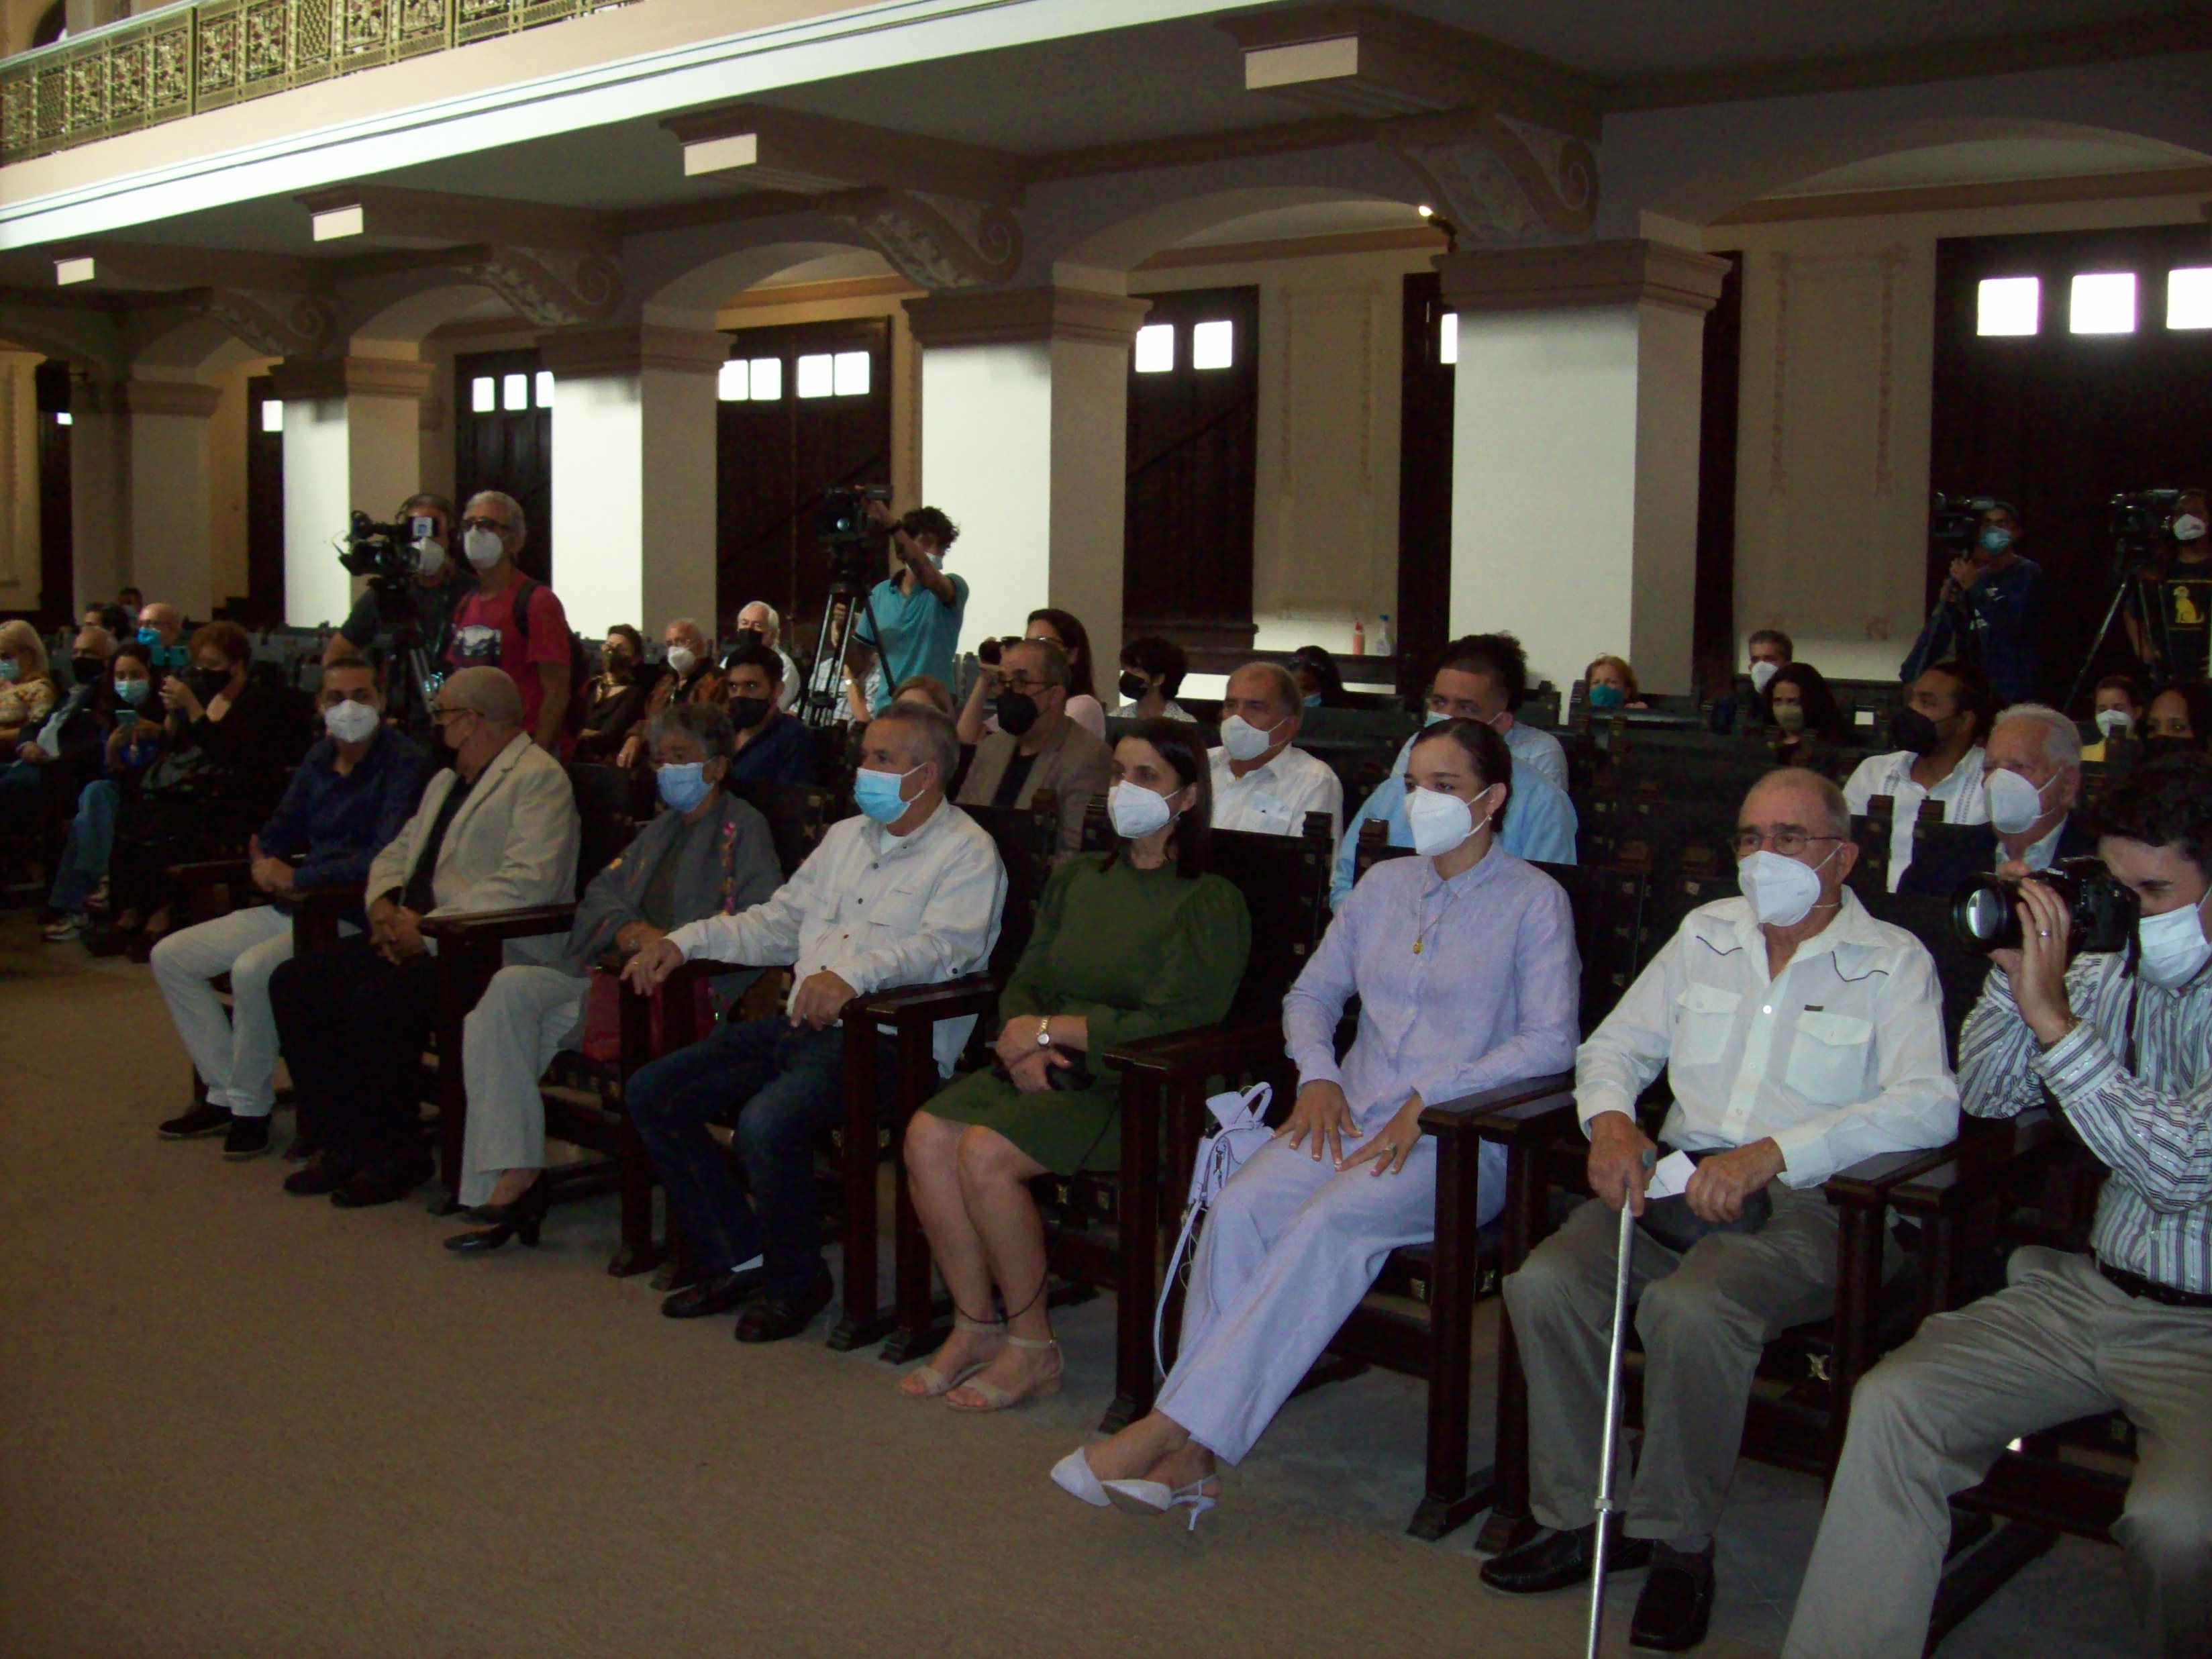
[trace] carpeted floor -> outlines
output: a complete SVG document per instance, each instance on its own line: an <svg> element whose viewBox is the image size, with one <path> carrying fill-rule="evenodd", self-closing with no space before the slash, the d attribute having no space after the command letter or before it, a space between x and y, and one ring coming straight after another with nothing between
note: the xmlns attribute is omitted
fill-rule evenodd
<svg viewBox="0 0 2212 1659"><path fill-rule="evenodd" d="M614 1219L605 1206L559 1212L542 1250L459 1261L419 1200L354 1214L282 1194L278 1161L226 1164L214 1143L161 1144L152 1124L185 1101L186 1066L145 970L36 943L27 915L0 915L0 1650L12 1659L286 1655L1166 1655L1557 1656L1582 1650L1582 1601L1505 1601L1479 1589L1468 1530L1435 1547L1402 1534L1419 1486L1419 1392L1403 1379L1370 1376L1297 1401L1196 1532L1079 1507L1045 1480L1107 1402L1110 1299L1070 1316L1071 1386L1059 1401L975 1419L902 1399L873 1353L832 1355L821 1332L767 1349L738 1349L728 1319L680 1325L659 1319L647 1284L605 1275ZM1810 1482L1746 1480L1723 1541L1723 1604L1708 1656L1771 1651L1817 1510ZM2093 1581L2032 1585L2066 1550L2015 1585L2014 1616L1979 1615L1945 1652L2005 1651L2042 1603L2125 1651L2116 1552L2082 1547ZM1776 1516L1785 1557L1759 1555ZM1641 1577L1620 1580L1619 1623Z"/></svg>

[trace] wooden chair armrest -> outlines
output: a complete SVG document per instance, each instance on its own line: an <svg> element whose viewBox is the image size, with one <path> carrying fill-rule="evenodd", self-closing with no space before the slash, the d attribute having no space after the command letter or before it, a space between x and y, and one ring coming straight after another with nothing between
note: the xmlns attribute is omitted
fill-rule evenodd
<svg viewBox="0 0 2212 1659"><path fill-rule="evenodd" d="M1479 1119L1494 1113L1528 1114L1564 1107L1571 1110L1574 1077L1571 1072L1513 1081L1450 1101L1426 1105L1420 1116L1421 1127L1431 1132L1452 1131L1476 1126Z"/></svg>
<svg viewBox="0 0 2212 1659"><path fill-rule="evenodd" d="M941 984L899 988L855 999L847 1012L878 1023L900 1027L990 1012L1005 983L996 975L980 974L963 976Z"/></svg>
<svg viewBox="0 0 2212 1659"><path fill-rule="evenodd" d="M1114 1045L1099 1056L1103 1063L1158 1087L1237 1072L1284 1059L1284 1038L1279 1022L1266 1021L1238 1026L1218 1025L1199 1027Z"/></svg>
<svg viewBox="0 0 2212 1659"><path fill-rule="evenodd" d="M347 909L362 907L366 899L365 885L362 884L342 884L323 886L292 889L284 897L296 915L305 912L335 914Z"/></svg>
<svg viewBox="0 0 2212 1659"><path fill-rule="evenodd" d="M516 939L567 932L574 920L576 907L571 902L520 908L507 910L424 918L418 929L424 937L466 947L479 947Z"/></svg>
<svg viewBox="0 0 2212 1659"><path fill-rule="evenodd" d="M222 884L251 886L251 860L242 858L198 861L171 866L165 872L170 879L188 892L210 886Z"/></svg>
<svg viewBox="0 0 2212 1659"><path fill-rule="evenodd" d="M1552 1144L1580 1138L1581 1129L1570 1086L1569 1093L1547 1091L1484 1112L1474 1120L1474 1127L1483 1139L1504 1143L1516 1150L1540 1151Z"/></svg>
<svg viewBox="0 0 2212 1659"><path fill-rule="evenodd" d="M2018 1176L2065 1154L2070 1145L2057 1122L2042 1109L2034 1109L1982 1133L1963 1136L1928 1167L1890 1189L1887 1200L1901 1212L1917 1217L1940 1217L1968 1208L2003 1188Z"/></svg>
<svg viewBox="0 0 2212 1659"><path fill-rule="evenodd" d="M1889 1203L1893 1189L1949 1161L1956 1154L1957 1142L1942 1147L1876 1154L1829 1177L1822 1190L1832 1205L1854 1208L1880 1208Z"/></svg>

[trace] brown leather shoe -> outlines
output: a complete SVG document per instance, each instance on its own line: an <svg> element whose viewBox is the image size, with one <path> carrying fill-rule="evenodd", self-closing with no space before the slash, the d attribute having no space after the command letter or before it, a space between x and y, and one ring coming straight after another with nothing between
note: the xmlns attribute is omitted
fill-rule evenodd
<svg viewBox="0 0 2212 1659"><path fill-rule="evenodd" d="M740 1343L757 1344L781 1340L801 1334L834 1297L834 1280L826 1268L818 1269L816 1281L794 1301L765 1297L748 1306L739 1316L734 1334Z"/></svg>

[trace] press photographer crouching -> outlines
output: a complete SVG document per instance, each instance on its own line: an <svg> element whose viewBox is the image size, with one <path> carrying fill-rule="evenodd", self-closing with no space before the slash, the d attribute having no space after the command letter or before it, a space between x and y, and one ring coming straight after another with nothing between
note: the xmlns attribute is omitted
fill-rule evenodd
<svg viewBox="0 0 2212 1659"><path fill-rule="evenodd" d="M2184 754L2148 763L2114 786L2099 812L2099 853L2111 880L2075 866L2075 880L2027 879L2016 888L2018 943L1993 951L1994 969L1960 1037L1960 1104L1974 1116L2008 1119L2049 1098L2110 1173L2101 1189L2087 1255L2027 1245L2011 1255L2005 1290L1936 1317L1865 1377L1853 1395L1849 1433L1784 1652L1791 1659L1920 1654L1952 1528L1948 1496L1977 1484L2013 1440L2087 1415L2124 1409L2137 1430L2136 1471L2113 1534L2123 1546L2147 1651L2171 1656L2212 1652L2212 981L2207 875L2212 872L2212 760ZM2141 914L2126 925L2126 895Z"/></svg>
<svg viewBox="0 0 2212 1659"><path fill-rule="evenodd" d="M384 696L392 720L416 739L427 742L433 733L428 709L435 681L425 684L425 675L435 675L446 653L453 616L459 603L477 586L474 570L452 556L455 508L443 495L422 492L402 503L392 523L380 526L356 513L342 562L349 572L368 580L353 609L324 648L323 665L378 650L384 663Z"/></svg>

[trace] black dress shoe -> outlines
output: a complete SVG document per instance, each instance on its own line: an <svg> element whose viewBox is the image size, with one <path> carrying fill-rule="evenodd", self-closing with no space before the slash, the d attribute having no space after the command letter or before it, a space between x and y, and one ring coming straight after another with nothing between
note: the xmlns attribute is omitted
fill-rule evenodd
<svg viewBox="0 0 2212 1659"><path fill-rule="evenodd" d="M343 1209L369 1207L397 1201L431 1178L434 1166L428 1158L380 1158L362 1167L349 1181L331 1193L332 1206Z"/></svg>
<svg viewBox="0 0 2212 1659"><path fill-rule="evenodd" d="M240 1161L258 1157L270 1151L270 1123L267 1116L240 1116L233 1115L228 1126L222 1153L226 1159Z"/></svg>
<svg viewBox="0 0 2212 1659"><path fill-rule="evenodd" d="M233 1115L228 1109L203 1103L194 1106L183 1114L161 1123L156 1129L159 1138L166 1139L189 1139L227 1133L232 1127Z"/></svg>
<svg viewBox="0 0 2212 1659"><path fill-rule="evenodd" d="M659 1307L663 1316L678 1320L712 1316L730 1311L757 1293L763 1280L763 1270L757 1265L736 1271L706 1274L665 1297Z"/></svg>
<svg viewBox="0 0 2212 1659"><path fill-rule="evenodd" d="M1594 1570L1597 1528L1594 1524L1573 1530L1547 1530L1485 1562L1480 1569L1480 1581L1492 1589L1508 1595L1547 1594L1588 1582ZM1652 1553L1649 1540L1622 1538L1616 1530L1608 1549L1608 1572L1634 1570L1647 1564Z"/></svg>
<svg viewBox="0 0 2212 1659"><path fill-rule="evenodd" d="M315 1153L299 1169L284 1179L284 1190L295 1195L319 1196L334 1193L352 1178L357 1167L354 1159L327 1150Z"/></svg>
<svg viewBox="0 0 2212 1659"><path fill-rule="evenodd" d="M738 1319L734 1336L740 1343L757 1344L781 1340L800 1334L835 1297L834 1281L826 1268L819 1270L816 1281L794 1301L767 1297L748 1307Z"/></svg>
<svg viewBox="0 0 2212 1659"><path fill-rule="evenodd" d="M1687 1651L1701 1644L1707 1634L1715 1586L1714 1558L1711 1545L1698 1553L1680 1553L1662 1543L1654 1549L1652 1571L1639 1595L1631 1625L1630 1644L1632 1649L1669 1653Z"/></svg>

